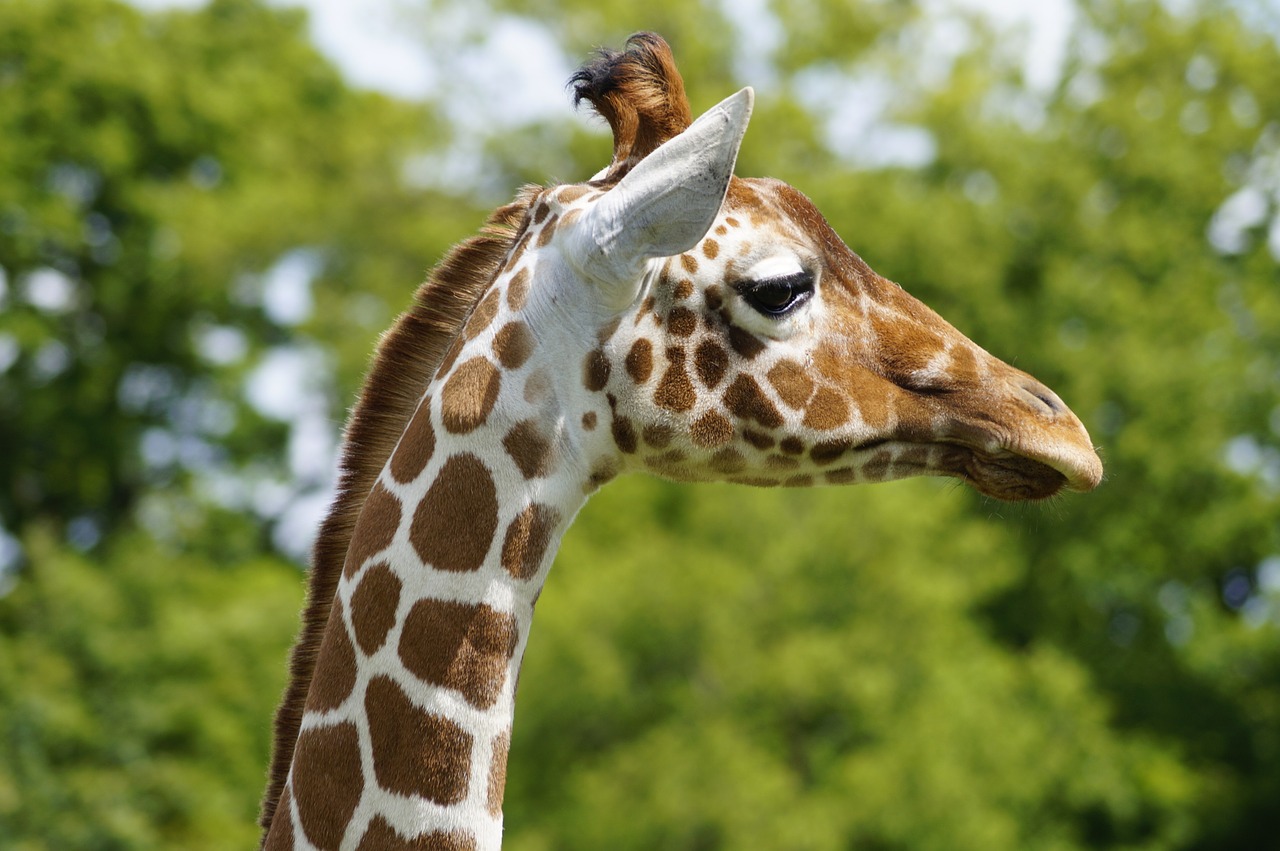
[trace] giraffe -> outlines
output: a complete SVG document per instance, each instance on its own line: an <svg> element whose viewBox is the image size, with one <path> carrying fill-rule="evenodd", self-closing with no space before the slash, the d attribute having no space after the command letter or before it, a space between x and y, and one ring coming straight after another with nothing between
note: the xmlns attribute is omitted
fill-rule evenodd
<svg viewBox="0 0 1280 851"><path fill-rule="evenodd" d="M877 275L843 243L805 196L783 182L732 175L754 100L743 88L694 121L670 49L659 36L641 32L620 52L603 50L574 76L575 104L585 99L613 128L611 165L585 183L525 188L437 267L379 348L346 432L338 496L317 540L303 627L292 661L292 679L276 721L276 751L261 820L266 849L496 849L502 842L502 801L517 679L536 603L560 539L589 496L618 474L645 471L677 481L725 480L768 488L875 482L917 475L955 476L995 499L1026 500L1091 489L1101 481L1102 466L1082 423L1050 389L984 351L897 285Z"/></svg>

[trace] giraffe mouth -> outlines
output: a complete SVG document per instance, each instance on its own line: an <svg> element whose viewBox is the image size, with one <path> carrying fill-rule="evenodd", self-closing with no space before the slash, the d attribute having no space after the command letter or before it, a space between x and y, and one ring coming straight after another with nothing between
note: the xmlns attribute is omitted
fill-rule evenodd
<svg viewBox="0 0 1280 851"><path fill-rule="evenodd" d="M1070 482L1066 474L1044 462L1011 452L990 453L959 445L947 445L942 454L944 460L952 462L943 467L947 474L961 479L984 495L1004 501L1031 501L1047 499L1055 496L1069 486Z"/></svg>
<svg viewBox="0 0 1280 851"><path fill-rule="evenodd" d="M1050 498L1073 485L1069 473L1047 463L1009 450L990 451L956 442L916 442L879 439L856 445L852 450L857 453L870 452L872 457L861 466L861 480L887 480L919 475L945 476L960 479L984 495L1004 501L1032 501Z"/></svg>

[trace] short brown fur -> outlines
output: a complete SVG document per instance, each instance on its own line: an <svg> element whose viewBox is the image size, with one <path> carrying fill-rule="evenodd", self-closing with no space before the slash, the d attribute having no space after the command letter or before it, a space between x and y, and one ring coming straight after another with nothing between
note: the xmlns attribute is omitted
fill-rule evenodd
<svg viewBox="0 0 1280 851"><path fill-rule="evenodd" d="M522 234L530 205L539 190L535 187L522 190L512 202L493 212L481 233L452 249L415 294L413 305L381 339L360 398L351 415L345 431L337 496L313 546L308 594L299 635L291 656L290 681L276 715L273 757L259 822L266 836L276 812L293 757L305 703L332 603L355 525L376 478L390 456L448 348Z"/></svg>

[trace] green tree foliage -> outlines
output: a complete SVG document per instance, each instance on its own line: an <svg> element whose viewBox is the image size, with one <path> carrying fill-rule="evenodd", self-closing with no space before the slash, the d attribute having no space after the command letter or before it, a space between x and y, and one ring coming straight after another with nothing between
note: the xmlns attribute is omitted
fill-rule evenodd
<svg viewBox="0 0 1280 851"><path fill-rule="evenodd" d="M927 481L802 493L622 480L595 497L568 538L540 604L520 692L506 810L510 848L1063 849L1253 849L1275 846L1280 762L1280 24L1271 3L1080 2L1061 78L1046 87L1024 81L1016 41L958 13L939 42L935 14L909 3L788 1L766 4L772 25L753 30L716 1L491 0L464 41L478 44L497 14L548 22L569 57L650 28L671 40L697 110L747 83L760 95L738 172L781 176L812 196L853 248L993 352L1047 380L1082 416L1101 447L1109 478L1096 493L1032 507L999 506L961 488ZM28 848L219 847L250 842L270 719L301 589L264 534L298 429L245 401L255 370L281 353L311 352L332 421L351 397L373 340L431 262L481 220L476 202L405 185L405 160L456 143L444 103L413 107L349 89L304 40L300 18L244 0L221 0L200 11L149 16L106 0L0 3L0 443L24 451L0 453L0 522L23 542L27 559L0 603L0 844ZM481 197L528 180L581 179L608 159L608 139L569 122L566 117L469 140L487 159ZM311 270L311 314L283 316L262 296L283 262ZM849 108L880 98L891 134L849 144ZM473 5L434 0L425 14L462 22Z"/></svg>
<svg viewBox="0 0 1280 851"><path fill-rule="evenodd" d="M0 821L6 849L244 848L256 842L255 812L269 740L268 719L283 685L282 659L295 630L298 601L297 572L289 564L267 555L247 558L228 568L198 554L178 552L135 534L120 537L93 561L38 533L27 537L36 569L26 575L0 607L0 694L4 694L0 745L5 767L0 773Z"/></svg>
<svg viewBox="0 0 1280 851"><path fill-rule="evenodd" d="M23 448L0 456L0 516L12 530L36 520L63 523L78 519L88 538L128 517L140 497L198 470L262 457L264 448L280 446L282 428L243 403L240 385L257 355L273 347L321 339L342 358L344 387L353 385L367 355L367 338L347 350L331 322L362 317L368 331L386 324L439 252L462 228L438 225L445 199L402 189L403 159L432 138L426 112L351 91L305 39L300 12L278 13L248 0L219 0L201 11L148 17L114 0L16 0L0 7L0 262L7 283L0 329L6 368L0 376L0 444ZM302 328L263 309L264 274L289 251L309 249L316 257L317 316Z"/></svg>

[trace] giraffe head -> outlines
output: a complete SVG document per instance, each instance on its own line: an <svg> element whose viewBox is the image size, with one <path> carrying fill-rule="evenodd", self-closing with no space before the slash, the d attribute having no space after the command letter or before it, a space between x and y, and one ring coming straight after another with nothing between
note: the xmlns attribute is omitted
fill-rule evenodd
<svg viewBox="0 0 1280 851"><path fill-rule="evenodd" d="M1049 388L984 351L902 288L878 275L847 247L805 195L779 181L733 177L736 155L750 116L754 94L745 88L690 123L682 85L664 41L640 35L624 54L607 54L576 76L578 99L589 99L615 129L614 163L591 183L547 190L533 208L534 241L554 253L577 287L591 294L597 344L583 363L582 386L599 401L618 470L643 469L681 481L727 480L758 485L800 486L886 480L915 475L953 476L998 499L1038 499L1069 489L1090 490L1102 479L1101 463L1081 422ZM583 424L591 426L597 415L587 410Z"/></svg>

